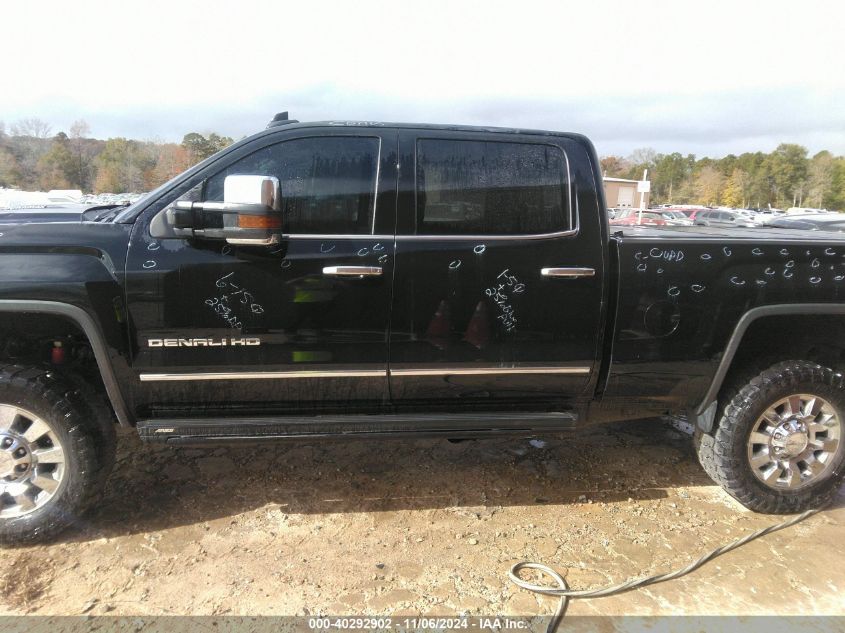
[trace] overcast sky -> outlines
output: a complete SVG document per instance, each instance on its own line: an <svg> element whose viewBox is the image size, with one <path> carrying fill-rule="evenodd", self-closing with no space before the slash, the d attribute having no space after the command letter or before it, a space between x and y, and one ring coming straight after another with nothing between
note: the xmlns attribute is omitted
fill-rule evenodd
<svg viewBox="0 0 845 633"><path fill-rule="evenodd" d="M188 131L214 131L237 138L263 128L276 111L287 110L298 120L353 119L516 126L583 132L593 139L600 154L625 154L642 147L714 156L747 151L769 151L782 141L845 153L845 1L673 1L470 2L423 0L408 3L359 0L338 3L265 1L141 2L42 1L5 3L0 11L3 54L0 63L0 118L7 126L24 117L40 117L60 131L79 118L87 120L96 138L116 136L177 141Z"/></svg>

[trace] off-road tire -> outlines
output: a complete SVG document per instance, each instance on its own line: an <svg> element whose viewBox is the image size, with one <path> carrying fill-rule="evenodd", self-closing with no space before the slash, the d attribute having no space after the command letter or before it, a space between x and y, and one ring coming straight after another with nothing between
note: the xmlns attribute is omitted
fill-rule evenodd
<svg viewBox="0 0 845 633"><path fill-rule="evenodd" d="M837 462L823 479L797 490L777 489L767 486L754 475L748 459L747 444L752 428L764 411L779 399L797 393L806 393L821 396L835 407L841 425L845 418L845 378L831 369L809 361L794 360L775 364L755 375L738 379L722 392L713 433L706 433L696 430L695 443L699 460L706 473L744 506L754 511L775 514L796 513L826 505L838 491L845 476L845 451L839 451Z"/></svg>
<svg viewBox="0 0 845 633"><path fill-rule="evenodd" d="M63 447L65 472L59 486L51 498L42 506L26 514L0 519L0 544L8 545L32 543L49 539L73 524L89 509L100 495L109 466L114 460L114 427L106 425L99 417L96 404L86 402L83 390L77 387L72 380L46 368L8 365L0 368L0 403L16 406L31 412L43 420L58 437Z"/></svg>

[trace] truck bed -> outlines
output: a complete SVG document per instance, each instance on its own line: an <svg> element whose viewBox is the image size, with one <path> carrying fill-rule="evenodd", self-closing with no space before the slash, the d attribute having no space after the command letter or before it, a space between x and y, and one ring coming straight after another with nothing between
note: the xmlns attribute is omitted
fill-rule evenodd
<svg viewBox="0 0 845 633"><path fill-rule="evenodd" d="M681 403L702 402L733 332L743 315L754 308L790 304L814 305L841 304L845 299L845 236L839 233L766 228L730 229L707 227L611 227L611 252L616 255L615 322L613 326L613 348L605 396L672 410ZM791 339L806 334L803 326L790 329L788 322L770 342L772 349L789 344Z"/></svg>

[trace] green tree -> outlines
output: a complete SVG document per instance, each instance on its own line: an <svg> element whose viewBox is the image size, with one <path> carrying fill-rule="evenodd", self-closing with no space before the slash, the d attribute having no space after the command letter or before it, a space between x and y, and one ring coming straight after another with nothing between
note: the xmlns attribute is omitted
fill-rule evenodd
<svg viewBox="0 0 845 633"><path fill-rule="evenodd" d="M13 154L4 147L0 147L0 187L15 187L19 186L20 178L20 168L17 160Z"/></svg>
<svg viewBox="0 0 845 633"><path fill-rule="evenodd" d="M652 200L671 203L675 201L676 192L684 179L688 177L691 170L690 162L679 153L675 152L667 155L658 155L655 162L650 178L652 182Z"/></svg>
<svg viewBox="0 0 845 633"><path fill-rule="evenodd" d="M808 172L807 150L802 146L795 144L780 144L773 153L769 155L763 165L766 170L772 192L779 207L786 206L798 206L805 192Z"/></svg>
<svg viewBox="0 0 845 633"><path fill-rule="evenodd" d="M829 201L830 195L832 191L835 165L833 156L827 151L823 151L816 154L810 162L808 173L808 191L807 200L809 205L820 208L825 206Z"/></svg>
<svg viewBox="0 0 845 633"><path fill-rule="evenodd" d="M38 163L38 179L41 189L67 189L72 187L74 163L69 147L69 140L65 132L59 132L54 138L48 152L42 156Z"/></svg>
<svg viewBox="0 0 845 633"><path fill-rule="evenodd" d="M195 132L187 133L183 138L182 145L187 151L192 163L196 163L201 161L227 147L233 143L233 139L229 137L221 136L215 133L210 133L207 137Z"/></svg>

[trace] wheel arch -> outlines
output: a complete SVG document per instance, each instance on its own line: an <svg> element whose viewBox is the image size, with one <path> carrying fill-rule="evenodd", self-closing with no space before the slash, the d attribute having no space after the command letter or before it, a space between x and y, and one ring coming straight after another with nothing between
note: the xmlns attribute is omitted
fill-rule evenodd
<svg viewBox="0 0 845 633"><path fill-rule="evenodd" d="M120 388L112 365L110 361L108 349L101 328L90 314L78 306L60 302L33 300L0 300L0 313L33 313L57 316L68 320L81 330L90 344L109 401L121 426L134 426L134 418L130 413Z"/></svg>
<svg viewBox="0 0 845 633"><path fill-rule="evenodd" d="M697 407L690 412L691 421L705 433L713 430L720 391L730 376L746 366L754 350L755 330L759 332L764 320L771 322L772 317L799 317L803 319L822 317L843 317L835 322L845 331L845 305L828 303L802 303L798 304L778 304L753 308L744 313L735 326L722 355L720 362L704 397ZM824 338L816 334L807 334L788 345L784 349L797 352L805 348L807 342ZM777 327L784 327L785 321L781 321ZM794 327L798 323L792 322L789 327ZM845 341L841 347L845 352ZM790 360L785 357L778 360ZM813 360L811 357L803 360Z"/></svg>

